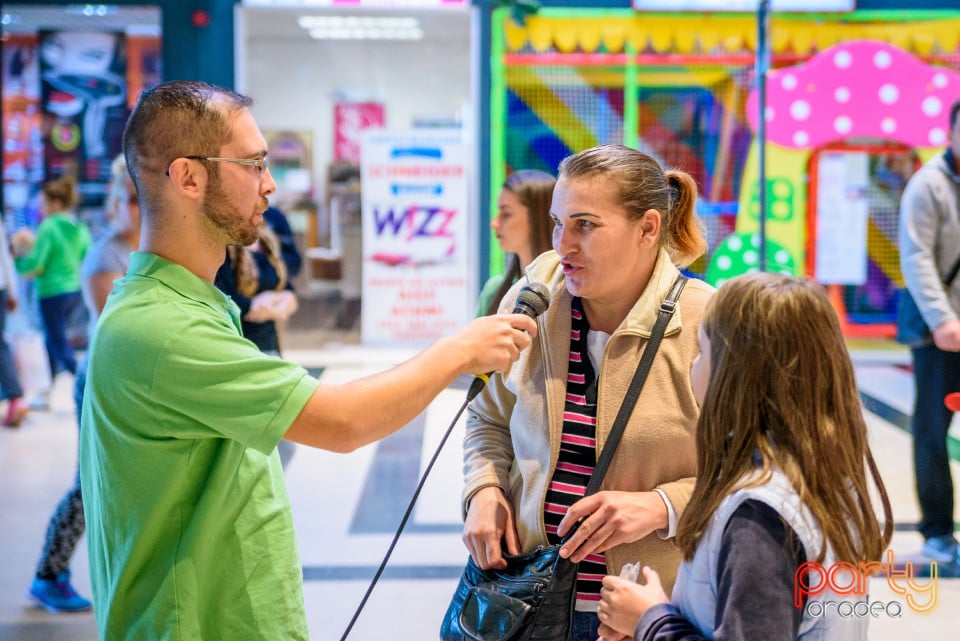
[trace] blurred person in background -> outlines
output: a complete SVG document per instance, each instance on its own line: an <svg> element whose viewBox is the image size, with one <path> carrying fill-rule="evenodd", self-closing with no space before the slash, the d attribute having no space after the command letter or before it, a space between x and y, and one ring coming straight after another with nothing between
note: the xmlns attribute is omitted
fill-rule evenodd
<svg viewBox="0 0 960 641"><path fill-rule="evenodd" d="M4 427L18 427L28 413L28 408L23 399L23 390L10 347L4 335L6 327L6 314L15 312L18 306L17 283L16 271L12 259L4 221L0 220L0 391L8 402L7 410L2 423Z"/></svg>
<svg viewBox="0 0 960 641"><path fill-rule="evenodd" d="M948 287L944 284L960 261L960 104L959 100L953 104L949 114L949 144L947 149L928 160L908 181L901 197L899 235L900 265L905 284L932 335L924 344L911 345L915 397L911 421L915 483L921 514L918 528L924 539L922 555L940 564L940 576L960 576L960 545L954 533L955 494L947 440L954 413L943 404L946 395L960 391L960 278L954 278Z"/></svg>
<svg viewBox="0 0 960 641"><path fill-rule="evenodd" d="M76 183L72 176L65 174L59 178L48 181L42 186L41 209L43 217L34 236L26 230L18 231L14 239L15 266L19 273L34 278L52 378L62 371L76 374L77 363L73 349L68 340L67 329L70 319L82 306L80 279L80 265L92 241L88 227L77 218L74 210L78 202ZM39 405L47 405L45 397Z"/></svg>
<svg viewBox="0 0 960 641"><path fill-rule="evenodd" d="M240 310L242 333L264 353L281 357L280 342L277 323L285 321L298 309L298 302L291 280L299 270L302 261L293 239L288 220L278 208L270 207L264 213L264 221L258 226L258 239L249 246L232 245L227 248L226 259L215 276L215 285L235 302ZM295 453L296 444L282 439L278 445L282 465L285 469Z"/></svg>
<svg viewBox="0 0 960 641"><path fill-rule="evenodd" d="M97 320L116 281L126 273L131 253L139 246L140 230L139 200L122 154L114 160L111 166L111 179L104 208L106 217L113 221L110 231L91 246L82 263L81 271L83 300L88 313L90 326L89 335L93 336ZM90 610L91 602L79 595L70 583L70 563L77 544L85 529L82 496L78 466L73 485L60 500L49 522L43 548L29 593L34 600L48 610L54 612L76 612ZM78 429L83 402L87 359L83 358L78 365L74 386L74 394Z"/></svg>
<svg viewBox="0 0 960 641"><path fill-rule="evenodd" d="M551 238L553 223L550 217L550 207L556 179L550 174L537 170L516 170L506 179L497 199L498 212L490 224L502 251L510 255L506 270L502 273L490 277L481 289L478 302L477 317L496 313L503 296L520 277L527 266L540 254L551 249Z"/></svg>

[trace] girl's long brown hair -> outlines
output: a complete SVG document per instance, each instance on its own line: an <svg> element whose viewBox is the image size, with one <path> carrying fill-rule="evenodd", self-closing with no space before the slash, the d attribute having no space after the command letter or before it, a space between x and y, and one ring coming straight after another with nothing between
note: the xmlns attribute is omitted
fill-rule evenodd
<svg viewBox="0 0 960 641"><path fill-rule="evenodd" d="M237 291L244 296L251 297L258 293L259 271L253 255L253 250L245 246L237 245L230 245L227 249L228 258L235 274ZM261 248L276 271L278 276L278 283L275 290L283 290L287 284L287 269L282 257L279 239L267 224L261 224L258 229Z"/></svg>
<svg viewBox="0 0 960 641"><path fill-rule="evenodd" d="M749 484L762 485L774 468L781 470L811 511L838 560L854 563L879 559L891 539L893 522L889 500L868 443L867 430L850 360L835 312L822 286L808 280L767 273L754 273L731 279L722 286L708 304L701 328L710 342L711 371L696 436L698 466L696 487L680 519L676 541L689 561L723 498L745 485L744 477L756 471L754 451L762 456L761 474ZM871 500L868 474L884 511L883 533ZM816 560L822 561L826 550L822 547Z"/></svg>

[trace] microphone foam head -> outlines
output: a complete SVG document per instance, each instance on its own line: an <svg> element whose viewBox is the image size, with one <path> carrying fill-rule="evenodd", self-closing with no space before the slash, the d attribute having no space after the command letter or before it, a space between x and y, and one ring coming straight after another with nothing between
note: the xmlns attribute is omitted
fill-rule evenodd
<svg viewBox="0 0 960 641"><path fill-rule="evenodd" d="M535 318L548 309L550 296L547 287L541 283L535 282L522 287L518 295L515 308L515 313L523 313L533 318Z"/></svg>

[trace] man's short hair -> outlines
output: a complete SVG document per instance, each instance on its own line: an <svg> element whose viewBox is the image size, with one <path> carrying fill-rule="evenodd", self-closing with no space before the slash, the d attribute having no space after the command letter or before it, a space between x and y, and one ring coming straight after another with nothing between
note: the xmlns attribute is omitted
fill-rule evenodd
<svg viewBox="0 0 960 641"><path fill-rule="evenodd" d="M130 174L147 209L152 210L157 207L159 180L149 180L150 176L163 176L175 159L191 155L214 156L218 154L222 146L230 142L233 135L231 116L253 104L250 98L225 88L199 81L169 81L142 92L123 132L123 151Z"/></svg>

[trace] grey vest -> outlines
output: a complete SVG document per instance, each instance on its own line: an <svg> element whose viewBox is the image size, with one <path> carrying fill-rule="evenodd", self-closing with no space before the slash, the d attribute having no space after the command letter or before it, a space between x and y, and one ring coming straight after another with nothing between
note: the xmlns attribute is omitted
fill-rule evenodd
<svg viewBox="0 0 960 641"><path fill-rule="evenodd" d="M672 597L673 604L708 638L712 638L717 625L715 618L718 590L717 582L718 570L717 564L722 536L728 521L737 508L747 499L758 500L773 508L796 533L804 548L808 560L816 560L823 542L822 532L812 514L802 503L786 476L775 470L769 482L760 486L738 490L722 501L699 544L692 560L681 563ZM866 641L868 617L838 616L836 605L829 607L824 602L861 601L865 596L846 595L841 596L827 589L821 594L809 597L803 613L798 640L809 641ZM828 548L822 564L827 570L835 560L833 550ZM850 583L848 577L837 579L841 585ZM733 550L736 555L750 550Z"/></svg>

